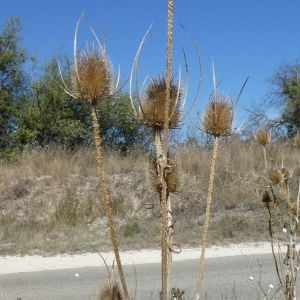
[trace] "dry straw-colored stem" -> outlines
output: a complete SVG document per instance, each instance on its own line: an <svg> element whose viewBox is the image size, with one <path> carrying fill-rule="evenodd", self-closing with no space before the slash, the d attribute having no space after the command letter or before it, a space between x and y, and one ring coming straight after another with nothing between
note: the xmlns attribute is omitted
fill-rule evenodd
<svg viewBox="0 0 300 300"><path fill-rule="evenodd" d="M109 196L106 182L105 177L105 173L103 161L102 150L100 138L100 130L97 112L95 102L92 105L92 112L91 110L92 115L94 135L94 140L96 152L96 157L98 166L99 178L99 182L102 198L104 202L110 234L116 261L123 291L125 299L129 300L129 296L126 283L122 265L119 252L119 247L115 229L111 204Z"/></svg>
<svg viewBox="0 0 300 300"><path fill-rule="evenodd" d="M268 170L267 157L266 150L266 146L263 146L263 150L264 158L265 167L266 171Z"/></svg>
<svg viewBox="0 0 300 300"><path fill-rule="evenodd" d="M269 203L270 202L267 202L268 216L268 228L271 241L271 248L274 261L277 275L278 278L281 286L283 286L283 284L279 268L277 258L275 253L274 244L273 228L272 223L272 216L271 209Z"/></svg>
<svg viewBox="0 0 300 300"><path fill-rule="evenodd" d="M216 164L219 145L219 137L215 137L214 139L213 146L212 158L211 159L210 174L209 181L207 198L205 218L203 231L201 245L200 267L199 269L198 288L199 297L200 296L201 290L202 279L203 279L204 268L205 252L207 245L208 232L210 220L212 204L213 202L213 197L214 182L216 170Z"/></svg>
<svg viewBox="0 0 300 300"><path fill-rule="evenodd" d="M167 0L167 49L166 78L165 76L166 84L166 100L165 111L164 134L164 145L163 149L164 153L163 158L161 161L161 170L163 170L162 175L163 175L167 167L168 138L169 131L170 101L171 83L172 61L172 47L173 25L173 0ZM162 176L162 213L161 217L162 243L161 247L162 249L162 264L161 268L162 274L162 300L167 300L169 291L168 281L169 267L169 262L168 233L168 203L167 186L166 181L164 176Z"/></svg>

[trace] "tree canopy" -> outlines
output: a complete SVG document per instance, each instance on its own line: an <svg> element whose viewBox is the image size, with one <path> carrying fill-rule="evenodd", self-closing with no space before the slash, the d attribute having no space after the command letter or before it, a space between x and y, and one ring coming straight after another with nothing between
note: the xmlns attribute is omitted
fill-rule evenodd
<svg viewBox="0 0 300 300"><path fill-rule="evenodd" d="M25 50L21 47L19 33L22 29L19 18L10 18L5 24L3 29L0 32L0 150L1 150L14 146L13 136L12 135L16 127L15 118L15 104L23 95L26 89L26 78L23 66L27 58Z"/></svg>
<svg viewBox="0 0 300 300"><path fill-rule="evenodd" d="M61 80L58 68L58 61L63 59L63 68L62 73L66 82L69 82L69 69L70 65L66 57L60 58L55 55L49 61L44 64L40 77L32 81L29 91L18 103L17 118L17 128L15 132L16 139L20 145L35 145L41 147L58 144L71 148L84 144L88 144L90 140L89 128L90 124L90 120L88 116L88 106L84 103L79 103L65 93L61 87Z"/></svg>
<svg viewBox="0 0 300 300"><path fill-rule="evenodd" d="M271 79L271 81L273 88L270 92L268 96L268 103L272 106L280 109L280 116L276 122L278 126L282 126L286 129L289 136L293 136L300 128L300 65L296 63L296 64L285 65L278 68L274 73Z"/></svg>
<svg viewBox="0 0 300 300"><path fill-rule="evenodd" d="M70 86L71 76L71 64L66 55L60 53L55 55L43 64L38 76L33 76L24 72L24 65L27 61L28 57L25 50L21 45L21 39L19 35L22 28L19 18L10 18L0 32L0 154L15 149L22 149L26 146L45 148L51 145L58 145L72 149L90 144L92 140L90 109L88 104L82 101L78 101L65 93L62 87L62 81L58 67L60 61L62 76L66 84ZM129 96L124 92L111 98L100 102L97 108L100 118L102 139L105 147L112 147L126 152L131 147L146 149L149 145L149 136L141 125L137 123L132 113Z"/></svg>

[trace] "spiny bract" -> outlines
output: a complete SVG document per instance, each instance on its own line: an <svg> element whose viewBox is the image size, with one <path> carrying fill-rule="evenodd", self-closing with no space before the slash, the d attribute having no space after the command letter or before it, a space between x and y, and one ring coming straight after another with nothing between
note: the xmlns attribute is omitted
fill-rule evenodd
<svg viewBox="0 0 300 300"><path fill-rule="evenodd" d="M146 90L146 98L144 102L141 106L140 113L140 117L143 123L151 127L155 127L159 129L163 129L165 121L166 97L166 83L164 77L160 77L157 79L152 79L149 85ZM180 113L180 103L181 93L178 86L178 83L175 83L172 79L170 86L170 96L169 119L169 128L175 128L179 126L181 114Z"/></svg>
<svg viewBox="0 0 300 300"><path fill-rule="evenodd" d="M271 134L265 129L261 129L255 133L254 136L255 139L258 143L259 144L263 146L265 146L271 142Z"/></svg>
<svg viewBox="0 0 300 300"><path fill-rule="evenodd" d="M231 133L231 128L233 115L233 111L232 106L226 98L225 96L215 95L211 101L208 104L204 113L203 120L203 125L206 132L216 137L228 135Z"/></svg>
<svg viewBox="0 0 300 300"><path fill-rule="evenodd" d="M90 102L95 102L101 99L107 98L111 95L113 76L112 77L111 67L103 49L95 50L87 46L87 49L82 51L78 53L78 57L77 64L74 65L72 71L72 91L75 96L80 99Z"/></svg>

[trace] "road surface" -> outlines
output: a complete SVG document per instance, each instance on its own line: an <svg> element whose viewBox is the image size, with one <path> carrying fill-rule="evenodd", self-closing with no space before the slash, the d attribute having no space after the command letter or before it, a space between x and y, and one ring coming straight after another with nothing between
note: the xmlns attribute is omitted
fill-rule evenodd
<svg viewBox="0 0 300 300"><path fill-rule="evenodd" d="M107 275L107 270L103 267L90 267L84 268L11 274L0 275L0 300L91 300L95 299L100 287L104 285ZM242 255L233 257L213 258L206 259L202 299L239 299L243 300L264 299L257 296L262 295L258 282L260 282L265 291L268 292L270 283L274 286L270 293L276 289L277 283L275 271L272 258L270 254L264 254L262 255ZM144 300L153 299L159 299L158 295L158 291L160 287L160 264L154 263L149 264L141 264L134 266L125 266L125 271L129 289L134 299ZM184 299L192 299L196 291L197 273L199 265L199 260L186 260L172 263L172 273L170 279L170 286L180 288L186 291Z"/></svg>

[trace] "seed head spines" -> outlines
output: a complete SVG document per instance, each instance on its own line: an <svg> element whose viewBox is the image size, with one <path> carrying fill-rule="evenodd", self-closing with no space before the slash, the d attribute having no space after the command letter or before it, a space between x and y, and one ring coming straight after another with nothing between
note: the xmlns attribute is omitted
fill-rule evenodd
<svg viewBox="0 0 300 300"><path fill-rule="evenodd" d="M263 146L265 146L271 142L271 133L270 133L265 129L260 129L260 130L255 133L254 132L254 137L255 139L258 143L259 144Z"/></svg>
<svg viewBox="0 0 300 300"><path fill-rule="evenodd" d="M80 99L89 102L96 102L102 99L108 98L112 93L112 87L113 79L110 62L109 62L103 49L96 50L93 48L87 46L87 48L78 53L77 60L77 66L72 68L72 91L75 96Z"/></svg>
<svg viewBox="0 0 300 300"><path fill-rule="evenodd" d="M144 101L141 105L140 112L140 118L143 123L148 126L154 128L163 130L165 119L166 95L166 83L164 77L160 76L151 80L146 90L146 97ZM175 128L179 126L181 118L180 103L181 93L177 82L171 79L170 92L170 98L169 121L169 128Z"/></svg>
<svg viewBox="0 0 300 300"><path fill-rule="evenodd" d="M212 135L216 137L229 135L231 133L231 129L233 114L233 108L231 104L226 97L219 95L214 95L213 99L208 103L204 113L203 119L203 123L204 129L207 133Z"/></svg>

